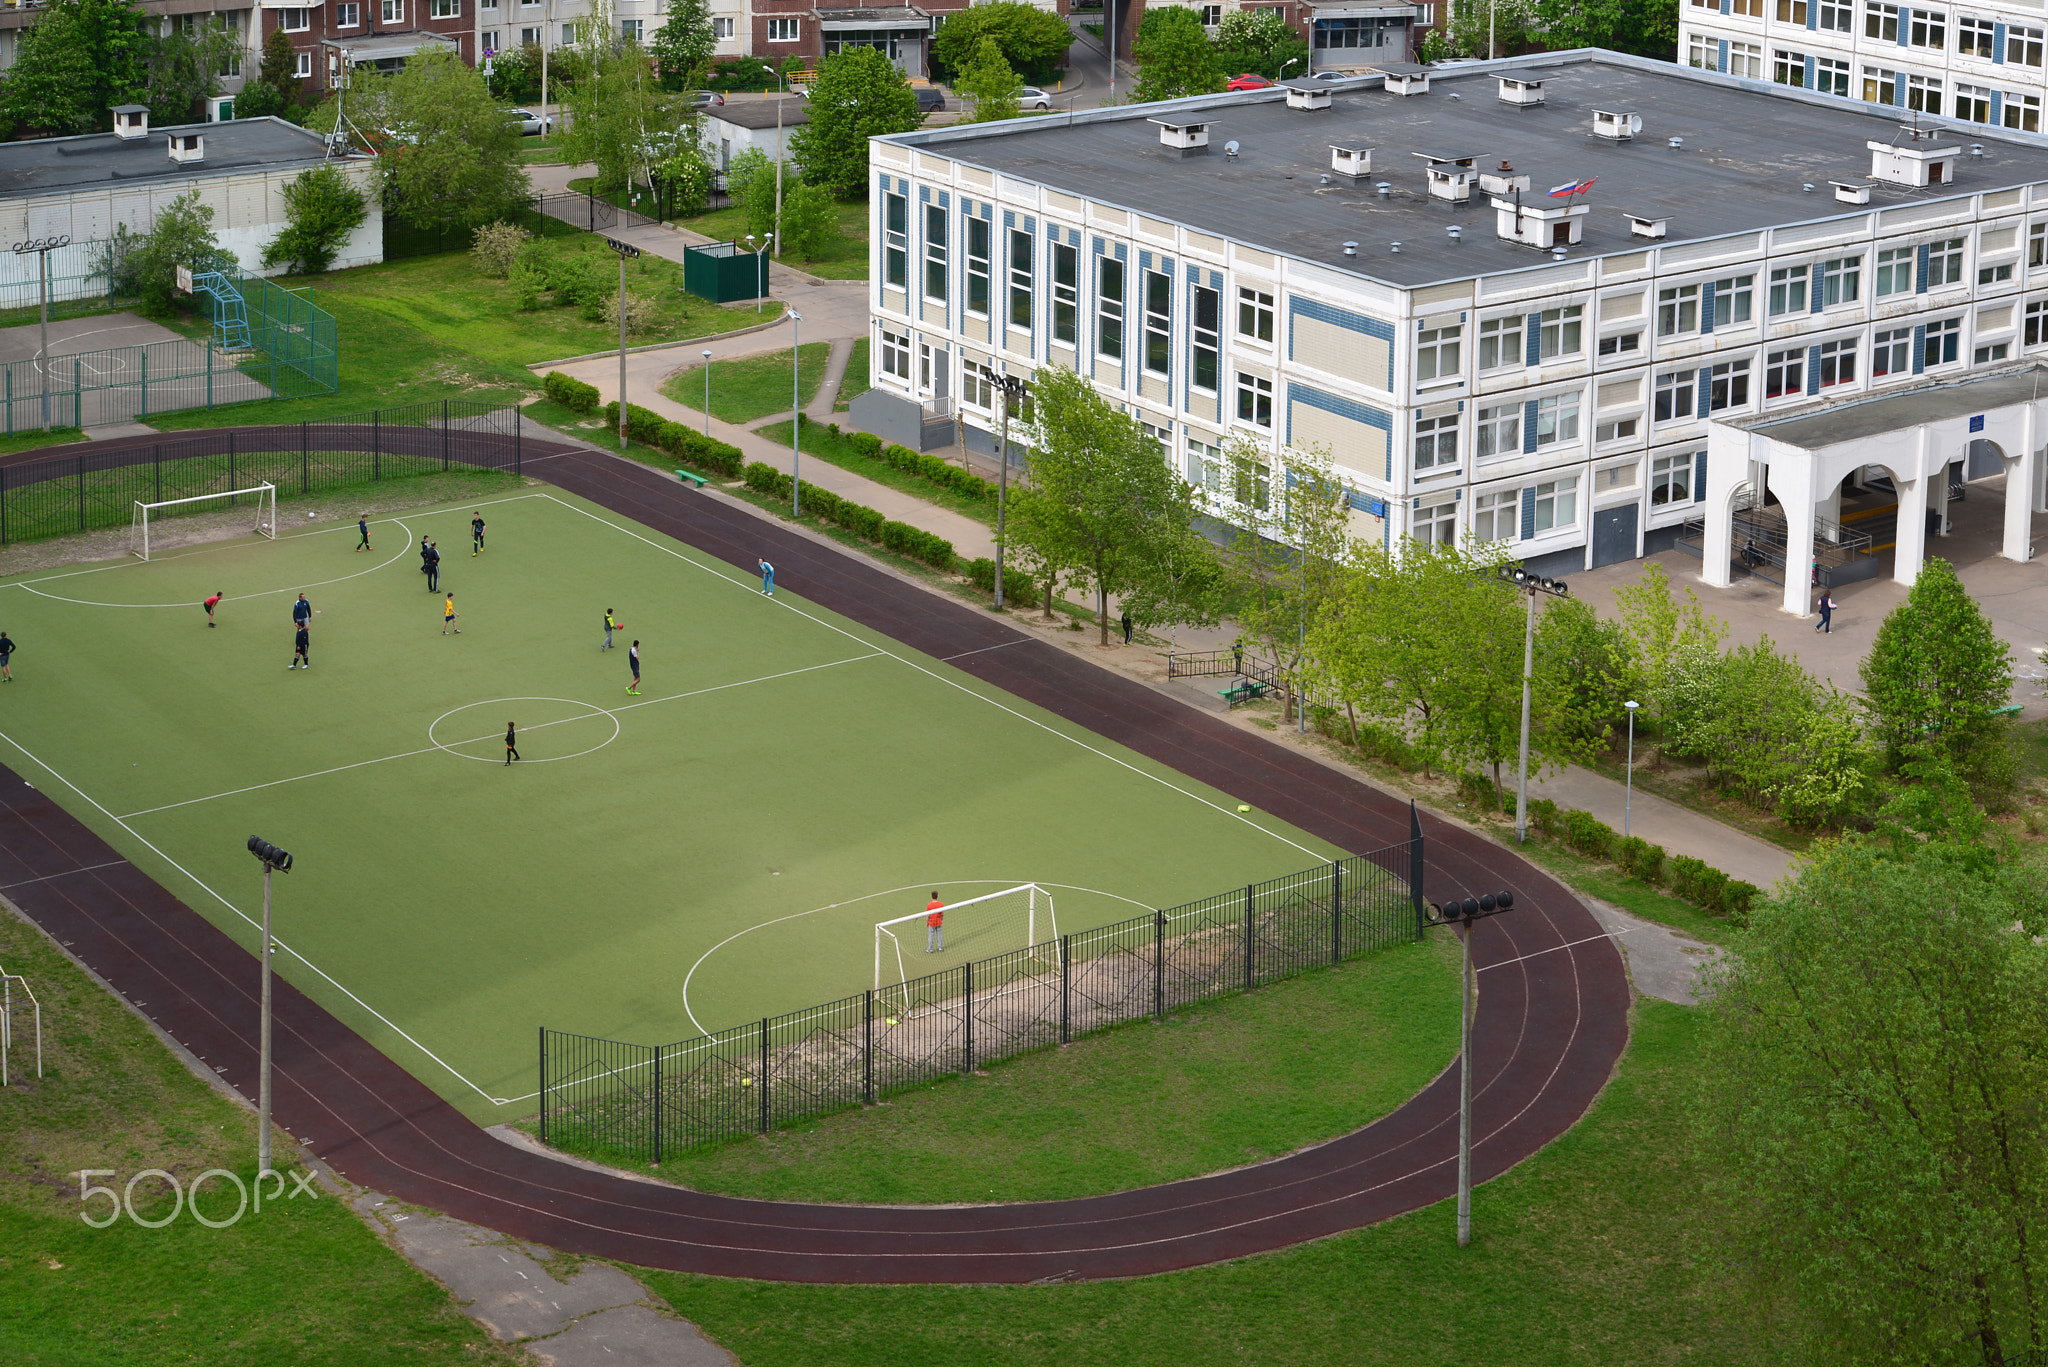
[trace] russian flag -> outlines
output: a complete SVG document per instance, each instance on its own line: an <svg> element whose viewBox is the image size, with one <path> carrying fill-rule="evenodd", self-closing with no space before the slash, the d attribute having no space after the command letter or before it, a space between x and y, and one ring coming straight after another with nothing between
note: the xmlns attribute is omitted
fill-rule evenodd
<svg viewBox="0 0 2048 1367"><path fill-rule="evenodd" d="M1576 180L1562 184L1549 190L1548 197L1567 197L1587 190L1598 178L1594 177L1581 181Z"/></svg>

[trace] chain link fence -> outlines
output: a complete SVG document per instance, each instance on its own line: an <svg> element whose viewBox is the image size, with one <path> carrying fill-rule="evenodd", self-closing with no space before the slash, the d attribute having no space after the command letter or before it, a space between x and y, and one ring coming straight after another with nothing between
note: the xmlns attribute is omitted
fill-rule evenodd
<svg viewBox="0 0 2048 1367"><path fill-rule="evenodd" d="M906 982L672 1044L649 1046L540 1028L540 1137L558 1148L599 1157L659 1163L665 1154L796 1123L1086 1034L1244 991L1422 936L1424 913L1419 893L1423 841L1418 827L1408 842L1112 925L1072 934Z"/></svg>

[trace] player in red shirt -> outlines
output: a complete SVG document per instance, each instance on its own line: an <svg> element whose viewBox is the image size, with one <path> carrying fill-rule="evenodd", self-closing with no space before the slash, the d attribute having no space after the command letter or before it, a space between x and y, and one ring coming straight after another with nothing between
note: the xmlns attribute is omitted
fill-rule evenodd
<svg viewBox="0 0 2048 1367"><path fill-rule="evenodd" d="M207 624L210 628L216 625L214 617L215 609L224 596L224 591L216 591L216 593L204 600L204 606L207 617Z"/></svg>
<svg viewBox="0 0 2048 1367"><path fill-rule="evenodd" d="M927 908L927 926L928 930L927 953L943 952L943 903L935 889Z"/></svg>

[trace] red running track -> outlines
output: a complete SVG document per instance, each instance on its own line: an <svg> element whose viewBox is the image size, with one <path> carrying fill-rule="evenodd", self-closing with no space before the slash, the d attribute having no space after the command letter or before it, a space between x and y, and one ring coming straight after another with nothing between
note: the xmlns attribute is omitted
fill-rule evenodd
<svg viewBox="0 0 2048 1367"><path fill-rule="evenodd" d="M1145 1275L1270 1250L1374 1223L1454 1194L1458 1075L1453 1068L1389 1116L1332 1142L1241 1170L1112 1195L1063 1202L939 1208L812 1205L729 1199L592 1172L496 1140L288 983L277 986L275 1112L280 1124L355 1183L553 1248L681 1271L806 1282L1029 1282ZM1408 806L1319 764L1013 629L997 616L940 597L726 499L687 490L652 471L588 449L527 443L527 468L557 485L751 572L759 555L778 565L778 586L862 623L1353 851L1384 848L1408 837ZM1514 912L1479 923L1474 944L1482 991L1475 1029L1474 1181L1496 1177L1570 1128L1596 1098L1625 1046L1630 991L1618 952L1576 897L1514 853L1425 816L1429 899L1508 888L1517 894ZM19 776L0 768L0 890L159 1025L252 1098L256 1079L257 961Z"/></svg>

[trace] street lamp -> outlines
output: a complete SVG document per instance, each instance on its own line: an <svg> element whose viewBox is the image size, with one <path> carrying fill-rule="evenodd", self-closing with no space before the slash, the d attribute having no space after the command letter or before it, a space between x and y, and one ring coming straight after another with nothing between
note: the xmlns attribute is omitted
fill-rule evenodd
<svg viewBox="0 0 2048 1367"><path fill-rule="evenodd" d="M1460 1248L1470 1244L1471 1054L1471 1030L1473 1014L1473 975L1471 965L1470 937L1476 920L1512 909L1513 893L1505 891L1451 901L1431 908L1433 915L1428 924L1451 926L1459 936L1462 947L1461 987L1461 1084L1458 1177L1457 1241Z"/></svg>
<svg viewBox="0 0 2048 1367"><path fill-rule="evenodd" d="M801 358L800 325L803 320L801 313L792 308L787 314L792 322L793 351L792 368L792 385L793 417L792 426L793 482L792 516L800 518L801 475L800 464L800 437L802 416L800 397L800 364Z"/></svg>
<svg viewBox="0 0 2048 1367"><path fill-rule="evenodd" d="M263 906L261 932L261 1012L259 1034L259 1176L272 1170L271 1141L272 972L272 871L290 872L293 861L292 855L253 834L247 841L247 849L263 863Z"/></svg>
<svg viewBox="0 0 2048 1367"><path fill-rule="evenodd" d="M47 334L49 294L48 253L70 244L70 235L52 237L35 239L14 244L12 249L17 255L37 254L39 259L40 302L39 318L40 334L39 369L41 373L42 426L46 431L51 423Z"/></svg>
<svg viewBox="0 0 2048 1367"><path fill-rule="evenodd" d="M995 570L995 610L1002 611L1005 606L1004 558L1005 540L1005 521L1008 457L1007 435L1011 409L1028 391L1028 385L1022 378L997 372L984 363L978 366L981 377L1003 396L999 424L999 467Z"/></svg>
<svg viewBox="0 0 2048 1367"><path fill-rule="evenodd" d="M619 256L619 283L618 304L619 326L619 449L623 452L627 449L628 415L626 365L627 345L626 261L641 257L641 251L637 246L614 239L606 238L607 243Z"/></svg>
<svg viewBox="0 0 2048 1367"><path fill-rule="evenodd" d="M781 254L781 242L779 233L782 201L783 162L785 155L785 146L783 132L784 103L787 95L786 77L782 71L775 67L764 64L762 69L778 79L777 118L775 224L778 231L768 236L775 242L775 256L779 261Z"/></svg>
<svg viewBox="0 0 2048 1367"><path fill-rule="evenodd" d="M1298 58L1290 60L1283 64L1276 79L1284 81L1287 70L1291 66L1299 63L1301 59Z"/></svg>
<svg viewBox="0 0 2048 1367"><path fill-rule="evenodd" d="M704 404L704 430L706 437L710 438L710 420L711 367L713 352L709 349L704 349L702 353L704 360L705 383Z"/></svg>
<svg viewBox="0 0 2048 1367"><path fill-rule="evenodd" d="M1636 713L1640 705L1637 701L1631 700L1624 703L1628 713L1629 734L1628 739L1627 781L1625 795L1624 838L1629 837L1632 815L1633 736Z"/></svg>
<svg viewBox="0 0 2048 1367"><path fill-rule="evenodd" d="M1516 829L1518 843L1526 843L1528 768L1536 596L1540 593L1558 597L1569 597L1566 581L1538 576L1520 568L1501 566L1498 570L1499 577L1527 594L1528 602L1521 711Z"/></svg>
<svg viewBox="0 0 2048 1367"><path fill-rule="evenodd" d="M750 244L749 251L757 257L757 317L762 313L766 291L767 281L766 265L764 255L769 243L774 239L774 233L767 234L758 250L753 246L756 235L748 232L744 237Z"/></svg>

